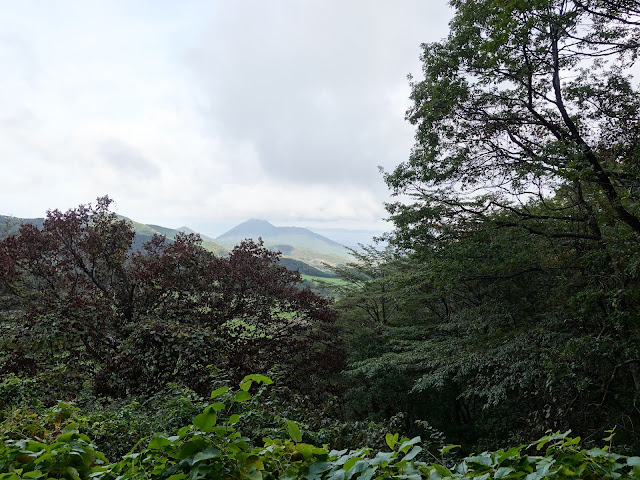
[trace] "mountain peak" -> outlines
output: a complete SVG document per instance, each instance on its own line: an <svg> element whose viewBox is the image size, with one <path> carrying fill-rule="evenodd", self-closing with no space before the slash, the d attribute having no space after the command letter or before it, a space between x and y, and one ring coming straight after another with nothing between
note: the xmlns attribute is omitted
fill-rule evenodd
<svg viewBox="0 0 640 480"><path fill-rule="evenodd" d="M217 238L231 237L238 238L252 238L256 241L258 237L263 237L272 235L277 231L278 227L276 227L267 221L260 219L250 219L238 225Z"/></svg>
<svg viewBox="0 0 640 480"><path fill-rule="evenodd" d="M246 221L240 224L239 226L244 225L249 225L263 227L267 227L274 228L274 225L267 221L268 220L261 219L257 219L253 218Z"/></svg>
<svg viewBox="0 0 640 480"><path fill-rule="evenodd" d="M249 238L256 240L261 237L267 247L277 246L281 251L283 246L300 247L317 251L317 252L348 256L348 251L340 244L328 238L301 227L278 227L265 220L259 219L250 219L240 224L216 238L217 242L223 245L231 247L238 244L243 240Z"/></svg>

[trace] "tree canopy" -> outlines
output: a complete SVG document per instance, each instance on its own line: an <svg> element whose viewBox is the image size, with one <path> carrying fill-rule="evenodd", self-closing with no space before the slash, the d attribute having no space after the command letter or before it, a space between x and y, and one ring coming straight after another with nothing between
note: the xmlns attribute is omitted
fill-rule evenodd
<svg viewBox="0 0 640 480"><path fill-rule="evenodd" d="M452 1L456 11L448 37L440 42L423 45L423 80L411 82L413 104L406 116L417 128L416 143L409 160L384 177L395 193L411 194L415 200L411 205L393 204L389 209L401 233L426 239L441 236L448 228L460 233L470 222L486 220L494 211L510 211L513 216L492 222L558 238L606 239L605 225L612 224L640 235L640 173L639 122L640 97L632 78L625 72L637 60L640 11L637 2L543 0L530 2L488 1Z"/></svg>
<svg viewBox="0 0 640 480"><path fill-rule="evenodd" d="M3 370L46 369L57 363L74 367L66 373L88 376L99 390L119 395L142 389L152 391L179 379L194 388L208 388L208 364L237 376L251 370L265 371L278 364L292 381L298 375L303 375L311 358L330 369L340 365L340 352L326 353L334 316L327 300L299 287L300 275L278 264L279 255L252 241L246 241L235 247L228 257L217 257L203 248L197 235L180 234L172 241L156 235L139 250L133 248L134 233L132 227L109 210L110 198L99 198L96 206L82 205L66 212L50 211L41 229L29 224L22 225L17 233L0 242L0 279L6 311L2 325L4 332Z"/></svg>
<svg viewBox="0 0 640 480"><path fill-rule="evenodd" d="M353 341L348 372L359 382L355 391L368 393L369 408L388 403L390 391L381 383L392 376L397 384L410 383L411 395L394 395L395 408L432 425L461 442L481 448L506 437L517 438L550 428L571 428L580 434L595 436L617 425L629 445L636 443L640 392L640 109L637 80L630 75L639 51L640 3L634 2L539 0L528 2L493 0L453 0L455 12L447 39L422 46L423 79L411 79L412 103L406 118L416 126L415 145L409 158L384 178L399 200L386 206L396 227L390 238L399 253L386 266L387 297L393 298L396 312L379 332L376 347L367 351ZM369 300L374 281L370 281L341 305ZM365 253L372 262L378 257L372 252Z"/></svg>

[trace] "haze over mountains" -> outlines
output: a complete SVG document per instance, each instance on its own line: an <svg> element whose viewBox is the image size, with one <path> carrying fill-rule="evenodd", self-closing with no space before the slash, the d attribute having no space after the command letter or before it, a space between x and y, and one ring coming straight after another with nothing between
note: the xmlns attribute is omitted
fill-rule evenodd
<svg viewBox="0 0 640 480"><path fill-rule="evenodd" d="M348 255L348 252L343 245L319 234L315 233L308 229L299 227L277 227L265 220L252 219L242 223L216 238L215 241L225 246L234 246L244 239L249 238L255 239L262 238L266 245L277 245L294 246L312 249L319 252L340 255Z"/></svg>
<svg viewBox="0 0 640 480"><path fill-rule="evenodd" d="M288 265L301 271L306 267L298 262L324 269L326 264L335 265L344 263L350 260L349 250L343 244L328 237L305 228L292 226L278 227L265 220L251 219L240 224L215 238L200 234L203 241L203 247L218 255L225 255L236 245L245 239L250 238L256 241L261 237L266 247L282 252L283 259L290 259ZM135 246L139 247L147 241L155 234L162 234L172 241L179 232L198 233L188 227L171 228L153 224L144 224L125 217L121 217L131 222L136 233ZM375 235L382 232L361 231L342 229L323 229L330 234L334 234L351 247L355 246L359 243L370 243ZM16 231L20 223L30 223L41 227L44 219L23 219L0 215L0 235Z"/></svg>

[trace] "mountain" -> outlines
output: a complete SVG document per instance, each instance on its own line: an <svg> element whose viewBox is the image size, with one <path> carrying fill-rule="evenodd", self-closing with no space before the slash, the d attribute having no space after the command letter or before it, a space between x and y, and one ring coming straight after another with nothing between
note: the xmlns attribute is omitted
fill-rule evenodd
<svg viewBox="0 0 640 480"><path fill-rule="evenodd" d="M42 228L44 222L44 218L26 218L24 219L11 216L0 215L0 239L10 234L17 232L21 224L25 223L32 224L36 225L38 228Z"/></svg>
<svg viewBox="0 0 640 480"><path fill-rule="evenodd" d="M118 217L127 221L131 224L134 230L135 234L133 245L133 249L139 249L156 234L165 235L169 240L173 240L180 231L187 233L198 233L186 227L182 227L178 229L174 229L151 224L144 224L118 214ZM43 228L44 218L20 218L9 216L0 215L0 239L9 234L16 233L22 223L34 224L39 228ZM205 235L201 235L203 247L208 250L219 256L223 256L229 254L229 249L215 242L212 238Z"/></svg>
<svg viewBox="0 0 640 480"><path fill-rule="evenodd" d="M199 234L202 240L202 246L206 249L212 252L218 256L224 256L229 253L229 249L221 245L212 238L208 236L199 233L185 226L175 229L152 224L146 224L145 226L150 228L157 233L164 235L169 239L173 240L179 232L190 234Z"/></svg>
<svg viewBox="0 0 640 480"><path fill-rule="evenodd" d="M151 238L153 234L158 234L163 235L170 240L174 240L178 233L197 234L197 232L187 227L181 227L177 229L151 224L143 224L127 219L131 222L136 232L136 237L140 237L140 240L144 239L146 241ZM221 245L209 236L199 234L202 240L202 246L213 253L218 256L224 256L229 253L229 249Z"/></svg>
<svg viewBox="0 0 640 480"><path fill-rule="evenodd" d="M318 277L329 278L335 278L335 275L333 273L324 271L314 267L302 261L291 258L285 257L280 257L279 263L287 269L293 271L298 271L300 274Z"/></svg>
<svg viewBox="0 0 640 480"><path fill-rule="evenodd" d="M282 253L283 263L288 268L312 275L321 276L321 272L306 269L305 265L326 272L325 264L334 265L343 264L351 260L349 251L342 245L322 235L315 233L308 229L299 227L277 227L264 220L249 220L235 227L215 239L201 234L203 247L219 256L228 255L231 249L245 239L250 238L255 239L262 238L266 247ZM118 216L131 224L135 233L133 249L139 249L156 234L164 235L170 240L174 239L179 232L190 233L198 233L188 227L182 227L175 229L158 225L140 223L123 216ZM0 215L0 238L16 231L21 223L30 223L42 227L44 218L24 219Z"/></svg>
<svg viewBox="0 0 640 480"><path fill-rule="evenodd" d="M315 228L310 228L316 233L323 235L332 239L347 247L359 250L359 245L370 245L374 243L374 238L381 237L385 232L382 230L355 230L340 228ZM383 247L386 243L382 241Z"/></svg>
<svg viewBox="0 0 640 480"><path fill-rule="evenodd" d="M343 245L322 235L315 233L308 229L300 227L277 227L265 220L252 219L242 223L216 238L216 242L224 246L231 247L248 238L256 240L261 237L267 247L284 247L279 249L286 256L292 256L292 248L309 250L324 255L329 255L348 258L349 252Z"/></svg>

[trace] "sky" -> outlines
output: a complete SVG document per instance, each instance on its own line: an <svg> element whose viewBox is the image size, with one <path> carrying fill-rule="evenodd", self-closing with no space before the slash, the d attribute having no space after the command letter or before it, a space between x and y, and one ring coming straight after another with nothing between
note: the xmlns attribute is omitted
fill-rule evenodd
<svg viewBox="0 0 640 480"><path fill-rule="evenodd" d="M407 74L421 78L420 43L443 39L452 13L444 0L118 0L88 1L0 0L0 165L3 179L0 191L0 214L41 218L48 209L66 210L108 194L115 201L115 211L137 221L176 228L185 225L213 237L249 218L261 218L277 225L389 230L383 203L391 199L377 166L390 170L409 156L415 130L403 117L410 104Z"/></svg>

